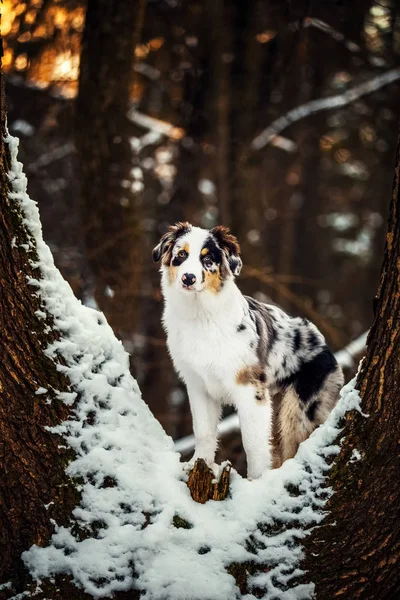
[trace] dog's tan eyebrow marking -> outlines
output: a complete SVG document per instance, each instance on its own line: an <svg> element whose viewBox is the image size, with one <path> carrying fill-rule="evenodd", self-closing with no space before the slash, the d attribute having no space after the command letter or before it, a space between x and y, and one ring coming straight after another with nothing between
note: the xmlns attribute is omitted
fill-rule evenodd
<svg viewBox="0 0 400 600"><path fill-rule="evenodd" d="M201 255L204 256L209 252L209 249L206 247L201 250Z"/></svg>
<svg viewBox="0 0 400 600"><path fill-rule="evenodd" d="M190 248L189 244L187 241L182 248L181 247L179 251L184 251L188 254L189 254Z"/></svg>

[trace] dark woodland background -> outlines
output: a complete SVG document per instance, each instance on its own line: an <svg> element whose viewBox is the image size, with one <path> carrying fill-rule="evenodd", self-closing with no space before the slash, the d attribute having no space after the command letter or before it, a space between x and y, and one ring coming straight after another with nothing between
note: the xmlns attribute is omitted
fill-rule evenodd
<svg viewBox="0 0 400 600"><path fill-rule="evenodd" d="M162 305L157 267L151 261L151 250L169 223L183 219L208 228L218 223L229 225L241 242L244 268L238 284L243 291L314 321L336 351L368 329L372 318L372 301L378 282L393 173L400 101L400 4L394 0L367 1L199 0L130 0L86 2L67 0L3 0L2 32L5 39L4 67L7 75L9 130L20 138L20 157L28 177L29 194L39 203L45 238L61 271L83 303L102 309L132 358L132 369L147 403L170 435L177 439L191 433L191 419L185 392L173 372L160 323ZM360 89L359 97L342 107L306 114L266 143L257 143L257 136L276 119L313 100L342 95L354 88ZM368 82L395 68L394 81L369 94L362 90Z"/></svg>

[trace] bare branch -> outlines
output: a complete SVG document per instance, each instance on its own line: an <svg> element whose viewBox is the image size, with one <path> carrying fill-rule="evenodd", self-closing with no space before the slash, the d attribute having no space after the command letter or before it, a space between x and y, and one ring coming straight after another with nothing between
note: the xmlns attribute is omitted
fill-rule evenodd
<svg viewBox="0 0 400 600"><path fill-rule="evenodd" d="M350 89L343 93L325 98L310 101L290 111L273 122L252 140L251 145L251 150L259 150L271 143L275 137L292 124L312 114L326 110L330 110L350 104L362 96L372 93L385 86L399 79L400 79L400 67L388 71Z"/></svg>

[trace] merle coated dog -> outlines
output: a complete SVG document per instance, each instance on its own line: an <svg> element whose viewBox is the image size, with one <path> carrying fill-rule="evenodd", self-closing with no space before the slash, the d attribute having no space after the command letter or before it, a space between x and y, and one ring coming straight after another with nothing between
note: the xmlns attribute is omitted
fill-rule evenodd
<svg viewBox="0 0 400 600"><path fill-rule="evenodd" d="M161 261L161 284L165 302L163 320L169 351L177 371L187 387L192 415L196 446L191 466L197 458L203 458L211 468L215 468L214 460L217 447L217 427L223 404L233 404L238 411L243 443L247 458L248 478L258 478L265 469L280 466L283 461L294 456L300 443L325 419L337 401L343 382L342 371L317 327L305 318L292 318L276 306L265 304L242 294L234 282L242 267L238 241L224 226L218 226L208 231L183 222L170 227L153 251L154 261Z"/></svg>

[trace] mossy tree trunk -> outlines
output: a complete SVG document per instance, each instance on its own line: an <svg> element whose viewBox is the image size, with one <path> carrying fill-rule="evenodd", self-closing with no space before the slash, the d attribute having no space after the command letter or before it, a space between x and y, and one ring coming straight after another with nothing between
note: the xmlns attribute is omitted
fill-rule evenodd
<svg viewBox="0 0 400 600"><path fill-rule="evenodd" d="M307 578L316 584L316 597L322 599L341 597L356 600L394 600L400 598L400 454L399 450L400 430L400 412L399 391L400 369L400 140L396 158L395 175L381 279L375 302L375 316L368 340L368 350L358 377L356 386L362 397L362 415L358 412L349 413L346 420L341 451L334 462L329 479L334 491L327 508L327 517L306 542L305 567L308 571Z"/></svg>

